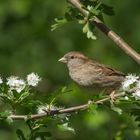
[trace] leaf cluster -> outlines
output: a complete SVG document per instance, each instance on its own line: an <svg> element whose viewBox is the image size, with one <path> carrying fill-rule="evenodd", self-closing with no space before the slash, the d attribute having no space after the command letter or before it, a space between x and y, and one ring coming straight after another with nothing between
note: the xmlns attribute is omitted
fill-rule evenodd
<svg viewBox="0 0 140 140"><path fill-rule="evenodd" d="M79 9L74 8L71 6L68 7L66 12L65 13L63 18L55 18L55 25L54 23L51 27L52 32L53 31L58 28L72 21L78 21L79 24L83 24L83 33L85 33L87 37L87 38L91 39L90 38L94 40L96 39L96 36L94 34L94 30L95 26L91 23L91 20L96 16L102 20L103 22L103 15L105 14L110 15L108 16L114 15L114 11L112 7L103 3L99 0L81 0L82 8L88 12L88 17L86 17L79 11L77 10Z"/></svg>

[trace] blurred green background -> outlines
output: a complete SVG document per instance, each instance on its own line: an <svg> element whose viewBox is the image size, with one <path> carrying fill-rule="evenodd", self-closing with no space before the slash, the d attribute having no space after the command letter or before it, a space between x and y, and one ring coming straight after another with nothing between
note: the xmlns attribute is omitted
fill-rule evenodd
<svg viewBox="0 0 140 140"><path fill-rule="evenodd" d="M51 32L51 26L54 22L54 18L63 16L64 13L68 6L65 0L58 1L54 0L0 0L0 76L5 77L12 75L16 75L24 77L29 73L34 72L38 73L42 78L42 82L38 88L42 93L36 96L40 97L60 87L65 86L74 87L75 90L72 93L65 95L60 100L64 106L70 106L87 102L93 95L85 93L88 92L75 85L68 75L68 71L64 65L58 62L58 59L64 55L65 53L73 50L77 50L98 61L111 66L126 73L134 73L138 74L140 72L139 65L129 57L101 32L97 28L95 32L97 36L97 41L89 40L82 32L82 25L80 25L75 22L70 23L55 31ZM84 140L114 140L112 139L120 140L121 135L124 140L136 140L140 139L140 133L133 120L124 115L120 116L116 113L104 107L105 108L99 107L99 113L95 115L83 112L70 116L70 126L74 127L76 131L76 135L66 132L62 132L57 129L52 129L53 137L49 138L51 140L75 140L79 139ZM140 21L140 8L139 10L140 0L124 0L126 1L118 0L114 1L110 0L106 0L103 2L114 7L115 12L115 16L109 17L105 15L104 18L107 25L122 37L138 52L140 52L139 42L140 27L139 29ZM11 127L1 122L0 129L0 140L16 140L15 128L20 128L26 132L26 126L24 126L22 122L19 121L14 123ZM122 133L119 132L123 129ZM3 105L1 105L2 109Z"/></svg>

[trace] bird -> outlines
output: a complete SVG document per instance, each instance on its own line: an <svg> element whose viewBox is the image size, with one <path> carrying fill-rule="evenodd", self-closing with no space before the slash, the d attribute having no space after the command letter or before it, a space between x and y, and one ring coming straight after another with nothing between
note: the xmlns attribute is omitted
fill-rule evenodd
<svg viewBox="0 0 140 140"><path fill-rule="evenodd" d="M58 61L63 63L66 64L69 72L69 74L72 80L76 82L78 85L86 87L90 87L103 88L109 90L110 88L112 92L113 91L120 88L122 82L123 82L126 75L120 71L114 69L109 67L109 66L102 64L94 60L90 59L82 53L77 51L73 51L66 53L63 57L58 60Z"/></svg>

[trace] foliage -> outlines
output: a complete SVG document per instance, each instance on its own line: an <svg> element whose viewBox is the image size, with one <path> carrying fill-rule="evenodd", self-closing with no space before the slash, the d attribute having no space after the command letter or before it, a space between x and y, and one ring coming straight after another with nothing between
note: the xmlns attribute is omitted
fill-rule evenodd
<svg viewBox="0 0 140 140"><path fill-rule="evenodd" d="M52 94L48 100L48 104L44 105L41 101L34 101L30 98L28 97L33 95L31 94L35 92L33 90L32 92L32 87L36 87L41 79L37 74L34 73L28 74L26 80L20 79L19 77L15 76L11 76L7 79L6 84L0 77L0 88L1 86L0 96L3 102L7 104L9 104L9 111L7 110L3 112L0 113L0 116L1 120L6 120L9 124L13 123L14 119L13 117L12 119L12 114L17 114L18 110L20 109L26 105L26 109L29 108L30 112L26 112L26 116L24 120L28 127L30 131L30 132L27 137L21 129L17 129L16 132L17 135L20 140L33 140L37 138L44 140L52 135L50 132L42 131L39 130L42 128L46 128L46 125L48 121L55 121L57 125L60 130L70 131L70 132L74 133L74 129L68 126L68 120L67 115L64 114L63 116L61 115L50 117L50 120L48 118L46 119L41 118L37 120L33 120L31 116L34 110L31 109L31 105L36 108L36 113L41 114L47 112L55 111L60 109L54 105L57 98L60 94L65 94L63 93L70 92L64 87L56 91Z"/></svg>
<svg viewBox="0 0 140 140"><path fill-rule="evenodd" d="M81 0L84 9L90 13L88 18L85 18L80 12L63 1L62 2L49 0L45 1L39 0L30 1L26 0L6 0L4 1L0 1L0 53L0 71L3 82L0 86L1 87L0 92L1 97L0 104L1 109L0 116L0 133L1 139L8 140L14 140L19 139L23 140L28 139L49 139L54 140L59 139L63 140L68 139L79 139L83 140L92 138L102 140L114 139L117 140L125 139L130 140L139 140L140 136L140 130L138 126L140 121L139 106L139 93L134 90L133 94L127 91L130 87L134 87L137 82L131 85L125 89L126 95L125 97L121 97L113 102L107 102L101 105L89 104L87 111L77 111L71 114L62 114L41 118L37 120L31 118L31 114L36 114L40 110L43 114L45 110L47 113L56 109L62 109L65 107L75 106L79 104L87 103L89 99L95 101L105 98L104 93L96 96L101 91L88 91L73 84L69 77L64 67L60 64L56 62L63 54L71 50L77 50L82 51L90 57L117 68L128 73L139 73L140 71L135 63L118 49L108 40L101 34L97 32L95 27L88 22L96 16L103 20L129 42L133 45L138 52L140 51L139 44L139 13L139 7L140 1L138 0L134 3L133 1L111 1ZM38 87L26 86L19 94L19 91L23 88L12 90L12 95L8 90L9 88L6 77L10 75L17 75L24 77L33 70L43 77ZM16 121L10 117L13 113L27 115L24 121ZM82 26L83 31L88 37L93 39L97 38L97 40L93 42L85 38L79 30ZM63 26L64 27L52 32L51 33L50 27L53 23L55 18L56 24L51 28L54 29ZM114 15L114 9L116 14L113 18L105 15ZM25 82L27 85L27 79L23 81L20 81L21 85ZM63 18L57 18L63 13L65 13ZM78 21L78 25L72 21ZM65 23L70 23L64 26ZM15 80L21 80L20 78ZM66 84L68 88L65 87Z"/></svg>
<svg viewBox="0 0 140 140"><path fill-rule="evenodd" d="M56 128L57 125L58 129L59 130L63 132L67 131L76 134L76 133L75 129L69 126L69 122L70 123L68 114L63 113L62 115L58 112L64 108L56 106L58 97L72 91L64 87L56 91L48 98L47 103L48 104L43 104L43 102L39 101L33 101L32 98L28 98L34 94L34 91L31 92L32 87L36 87L41 79L37 74L33 73L32 73L28 75L27 76L26 80L21 79L21 78L14 76L8 77L6 83L5 83L1 77L0 80L0 84L1 89L0 96L2 100L5 104L9 104L9 108L5 111L0 113L0 120L4 120L10 124L12 124L18 117L18 115L16 119L16 114L18 113L19 109L23 108L26 103L26 108L29 108L30 111L25 113L23 120L26 124L27 125L29 130L29 134L25 135L23 131L21 129L17 129L16 131L17 137L21 140L33 140L39 138L43 140L47 139L47 137L51 137L53 135L48 128L48 123L54 123ZM125 109L123 105L123 104L127 103L129 105L130 103L132 108L129 108L131 114L132 115L136 117L135 121L139 122L140 120L139 113L136 111L140 109L139 99L140 101L140 96L138 91L140 91L140 86L139 88L140 82L139 77L131 75L127 75L122 85L122 89L121 87L120 92L124 92L125 97L123 96L118 98L115 102L111 100L110 108L114 111L121 115L125 113ZM97 102L89 101L88 104L88 113L94 115L98 114L98 109ZM101 100L105 98L103 94L102 92L97 98L96 96L96 100ZM36 117L33 117L33 112L35 111L31 109L31 103L34 108L36 108ZM47 116L43 118L43 116L37 116L41 114L46 114ZM118 138L118 134L117 133L116 139ZM70 114L71 112L72 111L67 112ZM101 102L104 103L103 101ZM74 106L73 109L75 108ZM12 116L15 115L14 117Z"/></svg>
<svg viewBox="0 0 140 140"><path fill-rule="evenodd" d="M88 11L88 17L84 17L76 8L74 8L71 6L68 7L68 11L65 12L65 14L64 18L55 19L55 22L57 22L50 27L52 27L52 31L60 27L65 24L74 20L76 20L80 23L78 24L84 24L83 29L83 33L86 33L87 34L87 38L90 38L94 40L96 39L96 37L93 33L94 26L95 25L91 24L90 20L94 18L94 16L96 16L102 19L103 21L103 14L112 15L114 14L113 8L112 7L102 3L100 0L94 0L96 1L90 0L86 0L88 1L83 0L80 2L84 5L83 6L82 8Z"/></svg>

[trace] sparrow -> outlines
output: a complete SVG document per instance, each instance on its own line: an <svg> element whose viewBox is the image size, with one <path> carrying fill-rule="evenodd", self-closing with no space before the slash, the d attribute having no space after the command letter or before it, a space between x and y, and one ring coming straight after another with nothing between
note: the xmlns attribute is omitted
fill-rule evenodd
<svg viewBox="0 0 140 140"><path fill-rule="evenodd" d="M95 87L100 88L111 89L115 90L119 88L121 85L121 84L125 77L125 74L121 72L111 68L106 65L102 64L90 59L80 52L76 51L72 51L67 53L60 59L58 61L63 63L67 65L71 79L73 79L78 85L86 87Z"/></svg>

